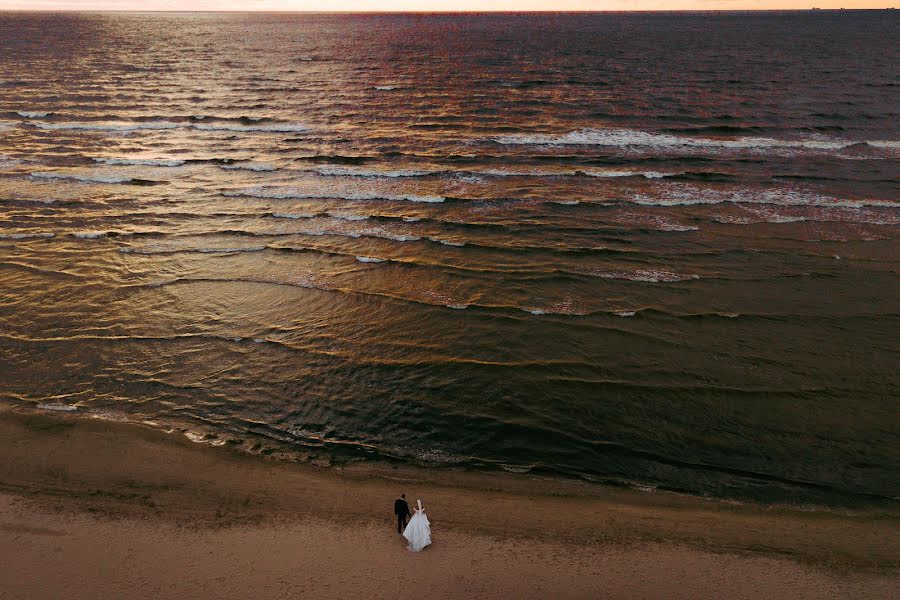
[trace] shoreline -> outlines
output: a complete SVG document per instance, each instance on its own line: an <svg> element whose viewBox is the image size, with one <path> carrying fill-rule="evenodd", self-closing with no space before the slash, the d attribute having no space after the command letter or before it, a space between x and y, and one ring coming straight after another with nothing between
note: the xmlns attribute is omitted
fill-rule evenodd
<svg viewBox="0 0 900 600"><path fill-rule="evenodd" d="M720 502L668 493L653 493L525 475L444 472L383 466L322 467L278 461L192 441L144 426L59 414L41 414L0 408L0 525L4 553L34 578L15 578L10 569L0 569L0 592L26 580L42 588L56 548L74 548L61 570L70 569L84 595L99 584L83 561L104 549L104 540L137 548L147 539L164 548L175 570L196 563L191 539L207 539L209 549L244 539L228 551L272 565L286 559L272 554L263 540L275 539L310 564L321 550L340 563L345 552L347 575L381 561L409 563L409 555L396 537L391 512L393 498L403 490L411 500L422 497L433 525L435 544L413 560L432 566L406 575L408 581L429 579L444 597L466 597L473 588L448 582L449 572L473 573L459 563L479 557L497 568L479 582L486 597L539 597L537 590L560 590L560 597L593 597L606 589L608 597L689 597L688 591L714 591L711 597L750 597L765 584L767 597L888 597L900 582L900 517L878 513L842 514ZM337 578L327 590L310 578L308 591L327 598L367 589L359 580ZM232 567L212 550L202 572L228 580L241 573L240 560ZM388 582L382 593L401 598L421 592L414 587L394 590ZM54 597L60 590L46 582L47 591L30 597ZM210 586L207 597L222 597L223 587ZM321 540L308 547L296 546L311 536ZM548 570L540 557L562 561ZM243 575L263 586L259 573ZM128 586L128 570L115 574ZM324 565L323 581L335 575ZM727 573L743 572L740 583ZM639 587L655 580L652 590ZM68 532L54 536L43 530ZM367 549L381 548L371 557Z"/></svg>
<svg viewBox="0 0 900 600"><path fill-rule="evenodd" d="M361 458L355 453L343 453L331 442L323 442L320 446L296 444L253 432L219 432L196 425L167 421L133 419L123 413L99 411L57 404L21 404L0 400L0 414L11 413L85 422L98 421L151 430L189 440L192 444L226 448L230 452L264 460L334 469L345 473L405 480L423 480L457 486L519 490L526 492L542 489L560 489L587 495L600 495L603 490L622 490L627 493L672 495L702 502L753 506L766 509L853 515L866 514L900 517L900 499L875 494L838 490L831 492L845 498L853 496L860 504L825 504L812 501L802 502L765 501L737 496L702 495L691 491L621 479L609 478L597 481L584 477L559 473L549 469L523 470L508 468L498 463L483 462L477 465L448 463L429 463L376 452L378 458ZM797 486L822 487L815 484L793 482Z"/></svg>

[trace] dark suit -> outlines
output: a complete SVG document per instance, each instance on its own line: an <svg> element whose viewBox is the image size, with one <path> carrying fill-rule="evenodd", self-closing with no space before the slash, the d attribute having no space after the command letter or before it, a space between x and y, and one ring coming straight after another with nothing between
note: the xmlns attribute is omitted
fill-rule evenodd
<svg viewBox="0 0 900 600"><path fill-rule="evenodd" d="M402 533L406 526L407 522L407 518L411 516L411 513L407 502L403 499L398 498L395 502L394 507L394 512L398 520L398 533Z"/></svg>

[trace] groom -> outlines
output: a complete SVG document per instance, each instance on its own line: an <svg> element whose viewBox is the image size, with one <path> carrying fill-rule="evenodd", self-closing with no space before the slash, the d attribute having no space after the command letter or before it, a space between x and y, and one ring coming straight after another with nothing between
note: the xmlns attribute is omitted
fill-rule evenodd
<svg viewBox="0 0 900 600"><path fill-rule="evenodd" d="M407 518L411 516L411 513L408 505L405 499L405 493L402 493L399 498L395 500L394 507L394 512L398 520L397 528L398 526L398 533L402 534L407 524Z"/></svg>

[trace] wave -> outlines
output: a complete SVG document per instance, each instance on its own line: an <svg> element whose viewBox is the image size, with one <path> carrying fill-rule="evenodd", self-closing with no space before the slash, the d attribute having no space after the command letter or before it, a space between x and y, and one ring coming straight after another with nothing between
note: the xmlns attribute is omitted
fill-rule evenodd
<svg viewBox="0 0 900 600"><path fill-rule="evenodd" d="M350 221L361 221L370 219L370 216L366 215L340 214L342 213L326 212L328 213L324 213L329 217L341 220Z"/></svg>
<svg viewBox="0 0 900 600"><path fill-rule="evenodd" d="M0 240L13 240L36 239L46 239L55 237L55 233L43 232L20 232L18 233L0 233Z"/></svg>
<svg viewBox="0 0 900 600"><path fill-rule="evenodd" d="M683 176L682 172L674 173L654 171L645 171L602 169L545 170L539 169L522 170L508 169L451 169L416 169L412 168L394 169L366 169L327 164L308 170L323 176L371 178L409 178L435 176L444 174L462 177L533 177L542 178L584 176L603 178L632 177L642 177L648 179L653 179Z"/></svg>
<svg viewBox="0 0 900 600"><path fill-rule="evenodd" d="M397 86L391 85L376 85L378 86L373 86L373 89L380 91L393 91L397 89Z"/></svg>
<svg viewBox="0 0 900 600"><path fill-rule="evenodd" d="M628 177L643 177L647 179L655 179L680 176L685 173L669 173L653 171L603 170L584 170L580 172L588 176L605 178Z"/></svg>
<svg viewBox="0 0 900 600"><path fill-rule="evenodd" d="M769 204L785 206L807 206L856 208L871 207L894 208L900 207L900 202L876 199L840 199L815 193L791 189L749 190L720 190L690 187L692 188L671 188L662 190L662 195L651 196L643 193L634 195L630 201L645 206L675 206L706 205L727 203L742 204Z"/></svg>
<svg viewBox="0 0 900 600"><path fill-rule="evenodd" d="M730 215L716 215L711 218L720 223L735 225L748 225L763 223L783 224L801 222L826 223L851 223L867 225L900 225L900 216L895 212L886 213L882 211L852 207L814 207L819 210L810 211L805 214L786 214L765 205L743 205L742 210L748 214Z"/></svg>
<svg viewBox="0 0 900 600"><path fill-rule="evenodd" d="M38 198L2 198L0 202L5 203L30 203L53 204L59 202L59 200L51 198L44 199Z"/></svg>
<svg viewBox="0 0 900 600"><path fill-rule="evenodd" d="M769 149L774 148L820 150L839 150L863 143L874 147L887 148L896 148L900 142L893 140L863 141L865 142L833 138L789 140L763 137L741 137L729 138L691 137L629 129L606 128L602 129L588 128L562 134L522 134L494 137L495 142L507 145L537 145L548 146L571 145L589 145L618 147L697 148L754 149Z"/></svg>
<svg viewBox="0 0 900 600"><path fill-rule="evenodd" d="M514 307L536 316L547 315L586 316L598 312L580 305L573 300L567 299L562 301L545 306L535 307L534 306L528 307L526 306Z"/></svg>
<svg viewBox="0 0 900 600"><path fill-rule="evenodd" d="M896 149L900 148L900 141L896 140L870 140L865 142L867 145L879 148L883 148Z"/></svg>
<svg viewBox="0 0 900 600"><path fill-rule="evenodd" d="M119 252L125 254L140 254L144 255L163 254L191 253L212 254L226 254L252 252L260 252L271 248L267 245L223 247L203 247L197 248L157 245L151 245L138 248L132 247L126 247L118 248Z"/></svg>
<svg viewBox="0 0 900 600"><path fill-rule="evenodd" d="M308 126L299 124L270 124L244 125L212 123L196 123L191 125L194 129L206 131L254 132L267 133L305 133L313 130Z"/></svg>
<svg viewBox="0 0 900 600"><path fill-rule="evenodd" d="M50 172L32 172L29 176L35 179L58 180L73 180L88 183L121 184L144 185L157 185L165 182L154 180L150 180L120 175L90 175L74 173Z"/></svg>
<svg viewBox="0 0 900 600"><path fill-rule="evenodd" d="M373 257L359 256L355 256L356 260L363 263L378 263L385 262L385 259L377 258Z"/></svg>
<svg viewBox="0 0 900 600"><path fill-rule="evenodd" d="M430 241L441 244L447 246L462 247L467 244L464 242L455 241L447 240L435 237L427 237Z"/></svg>
<svg viewBox="0 0 900 600"><path fill-rule="evenodd" d="M324 165L310 170L322 176L358 177L365 178L396 178L419 177L441 174L443 171L435 170L418 170L412 169L390 170L373 170L357 169L335 165Z"/></svg>
<svg viewBox="0 0 900 600"><path fill-rule="evenodd" d="M72 130L95 131L126 131L149 130L160 130L175 129L181 126L177 123L166 121L128 122L35 122L31 124L39 129L52 130Z"/></svg>
<svg viewBox="0 0 900 600"><path fill-rule="evenodd" d="M155 159L147 158L143 159L139 158L108 158L96 157L91 160L104 164L120 166L147 166L170 167L177 167L185 164L187 160L177 159L167 159L159 158Z"/></svg>
<svg viewBox="0 0 900 600"><path fill-rule="evenodd" d="M78 410L76 406L72 405L68 405L60 403L40 403L35 406L39 409L66 412L74 412Z"/></svg>
<svg viewBox="0 0 900 600"><path fill-rule="evenodd" d="M50 114L49 112L29 111L16 111L21 116L27 118L43 118L49 116Z"/></svg>
<svg viewBox="0 0 900 600"><path fill-rule="evenodd" d="M107 236L109 232L97 231L90 231L88 232L77 232L72 234L74 237L82 239L94 239Z"/></svg>
<svg viewBox="0 0 900 600"><path fill-rule="evenodd" d="M351 239L368 238L387 239L385 240L400 242L412 242L421 240L421 237L413 235L394 233L381 229L371 228L367 228L355 230L349 230L322 228L320 229L300 229L291 231L289 235L303 235L319 237L326 236L346 237Z"/></svg>
<svg viewBox="0 0 900 600"><path fill-rule="evenodd" d="M606 279L618 279L639 282L646 282L657 283L661 282L670 283L700 279L699 275L683 275L667 271L646 269L641 269L637 270L595 270L583 271L586 274Z"/></svg>
<svg viewBox="0 0 900 600"><path fill-rule="evenodd" d="M680 223L661 216L649 214L621 214L618 221L630 228L655 230L655 231L678 232L687 232L698 231L699 227Z"/></svg>
<svg viewBox="0 0 900 600"><path fill-rule="evenodd" d="M265 163L260 163L241 162L237 163L232 163L219 165L219 168L225 170L245 170L257 172L265 172L276 171L278 167Z"/></svg>
<svg viewBox="0 0 900 600"><path fill-rule="evenodd" d="M179 123L170 121L161 120L157 121L95 121L79 122L75 121L65 122L33 122L32 125L38 128L48 130L112 131L123 132L143 130L167 130L181 128L188 128L203 131L215 131L257 133L302 133L311 131L311 128L305 125L290 123L257 124L249 125L218 123Z"/></svg>
<svg viewBox="0 0 900 600"><path fill-rule="evenodd" d="M13 158L5 155L0 155L0 168L12 167L22 165L25 161L18 159Z"/></svg>
<svg viewBox="0 0 900 600"><path fill-rule="evenodd" d="M297 219L306 219L315 218L319 216L318 214L306 213L271 213L270 216L274 218L299 220Z"/></svg>
<svg viewBox="0 0 900 600"><path fill-rule="evenodd" d="M416 202L421 203L443 203L447 198L440 196L425 196L409 194L384 194L359 192L339 194L331 193L324 193L314 194L297 190L293 188L267 188L258 186L237 190L231 190L221 193L227 197L254 197L264 199L329 199L355 201L372 201L379 200Z"/></svg>

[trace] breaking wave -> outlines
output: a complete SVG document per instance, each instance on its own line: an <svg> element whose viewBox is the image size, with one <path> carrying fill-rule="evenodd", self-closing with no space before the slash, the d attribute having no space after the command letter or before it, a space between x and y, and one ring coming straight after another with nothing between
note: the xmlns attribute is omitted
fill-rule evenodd
<svg viewBox="0 0 900 600"><path fill-rule="evenodd" d="M787 206L807 206L852 208L873 207L895 208L900 207L900 203L877 199L842 199L806 191L787 189L753 190L742 189L724 190L691 187L662 189L659 194L638 193L630 198L632 202L646 206L681 206L730 203L739 204L769 204Z"/></svg>
<svg viewBox="0 0 900 600"><path fill-rule="evenodd" d="M72 180L87 183L120 184L152 185L157 184L162 182L131 177L122 175L104 174L98 174L92 175L76 173L50 172L33 172L29 175L34 179L55 180Z"/></svg>
<svg viewBox="0 0 900 600"><path fill-rule="evenodd" d="M92 159L97 162L109 165L122 166L147 166L170 167L176 167L184 165L187 161L182 159L146 158L108 158L96 157Z"/></svg>
<svg viewBox="0 0 900 600"><path fill-rule="evenodd" d="M426 196L410 194L388 194L357 192L338 194L326 192L316 194L291 188L268 188L259 186L244 189L224 191L223 195L229 197L254 197L264 199L329 199L355 201L374 201L378 200L399 201L405 201L421 203L440 203L445 201L446 197L436 196Z"/></svg>
<svg viewBox="0 0 900 600"><path fill-rule="evenodd" d="M31 124L39 129L52 130L109 131L122 132L144 130L167 130L181 128L188 128L203 131L218 131L242 133L303 133L311 131L311 128L305 125L288 123L260 124L249 125L220 123L180 123L161 120L163 121L146 121L128 122L124 121L48 122L35 122Z"/></svg>
<svg viewBox="0 0 900 600"><path fill-rule="evenodd" d="M875 147L896 149L898 142L893 140L864 142L832 138L822 138L793 140L762 137L748 137L722 138L678 136L669 134L630 129L598 129L588 128L561 134L524 134L501 136L493 139L498 143L508 145L539 145L552 146L575 145L590 145L619 147L690 148L761 149L781 148L788 149L829 150L839 150L862 143Z"/></svg>

